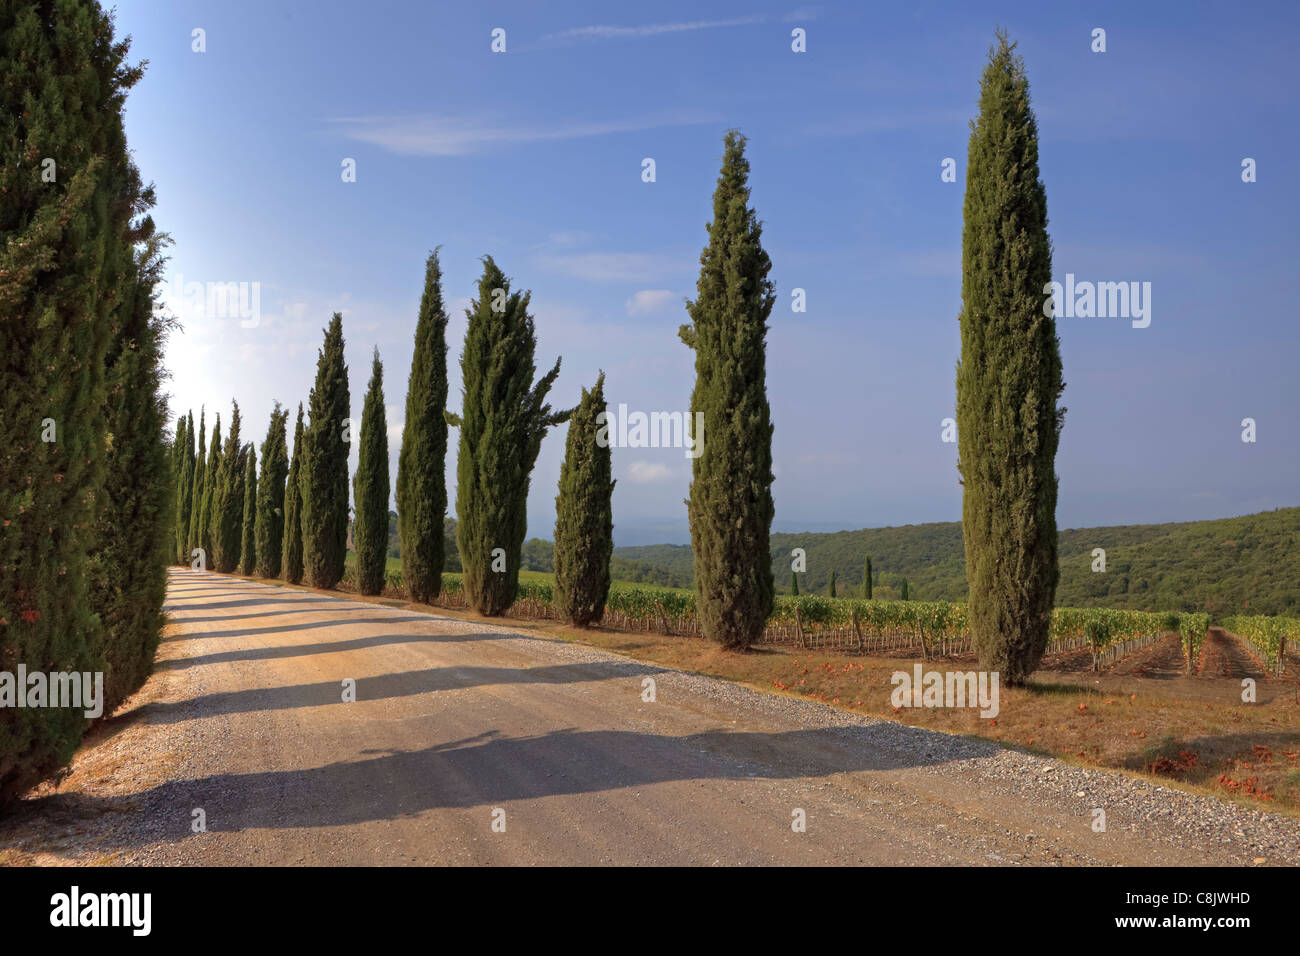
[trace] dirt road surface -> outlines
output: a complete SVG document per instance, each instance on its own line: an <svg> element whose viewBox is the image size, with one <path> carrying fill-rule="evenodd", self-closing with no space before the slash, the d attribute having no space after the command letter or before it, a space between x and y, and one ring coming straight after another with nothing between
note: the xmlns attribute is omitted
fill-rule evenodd
<svg viewBox="0 0 1300 956"><path fill-rule="evenodd" d="M122 734L110 791L66 789L50 800L49 813L79 820L114 861L127 863L302 864L1272 864L1300 864L1300 821L1125 777L835 710L566 643L512 634L508 628L174 568L166 604L171 620L156 673ZM163 746L171 756L164 774L144 765ZM355 681L355 703L343 700L348 681ZM194 833L199 810L207 830Z"/></svg>

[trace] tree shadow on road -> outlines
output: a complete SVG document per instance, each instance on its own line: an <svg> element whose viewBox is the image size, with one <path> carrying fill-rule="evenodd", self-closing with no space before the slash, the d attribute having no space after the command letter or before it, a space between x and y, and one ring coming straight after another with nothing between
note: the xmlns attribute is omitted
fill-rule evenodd
<svg viewBox="0 0 1300 956"><path fill-rule="evenodd" d="M269 660L349 651L390 645L422 643L452 643L487 640L498 640L514 636L495 632L475 633L421 634L387 634L311 644L250 648L156 661L155 670L181 670L191 667L240 661Z"/></svg>
<svg viewBox="0 0 1300 956"><path fill-rule="evenodd" d="M208 831L235 832L253 828L278 830L344 826L412 817L430 810L498 806L518 801L596 793L671 782L818 779L848 772L892 770L981 757L998 749L990 743L948 739L937 749L938 733L881 721L872 724L775 732L712 730L680 737L632 731L563 729L527 737L509 737L494 731L413 751L364 751L375 756L310 768L241 774L218 774L194 780L170 782L136 794L109 797L65 796L87 812L124 810L147 814L151 821L165 820L162 832L153 829L146 840L136 840L126 827L104 839L119 846L190 837L191 808L204 807Z"/></svg>
<svg viewBox="0 0 1300 956"><path fill-rule="evenodd" d="M341 680L214 693L176 702L156 702L143 705L139 711L153 723L170 723L223 715L326 706L355 707L367 702L491 685L526 684L564 684L669 673L667 669L629 661L554 665L526 668L463 666L443 667L358 678L355 685L356 703L343 703Z"/></svg>

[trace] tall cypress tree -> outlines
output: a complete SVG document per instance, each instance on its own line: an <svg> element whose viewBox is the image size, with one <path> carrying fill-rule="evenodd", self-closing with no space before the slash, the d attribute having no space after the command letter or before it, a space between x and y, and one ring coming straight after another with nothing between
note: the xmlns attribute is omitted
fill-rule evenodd
<svg viewBox="0 0 1300 956"><path fill-rule="evenodd" d="M909 601L909 584L906 578L903 577L900 588L900 599L903 601Z"/></svg>
<svg viewBox="0 0 1300 956"><path fill-rule="evenodd" d="M355 514L353 534L356 556L357 588L363 595L381 594L385 584L388 543L390 485L386 419L383 389L383 367L376 347L373 358L372 374L364 401L361 423L359 465L354 481L353 496Z"/></svg>
<svg viewBox="0 0 1300 956"><path fill-rule="evenodd" d="M212 537L214 549L213 566L220 573L233 573L238 566L242 546L245 452L241 439L241 421L238 403L234 401L231 423L218 469L218 477L214 486L212 510Z"/></svg>
<svg viewBox="0 0 1300 956"><path fill-rule="evenodd" d="M105 408L110 446L97 525L97 542L91 553L91 605L103 623L105 663L104 712L106 717L142 685L150 673L161 634L167 567L175 556L174 483L165 443L166 401L162 393L162 344L173 320L155 314L155 287L162 275L164 237L153 235L149 220L142 227L147 234L140 249L131 279L122 298L105 368L109 389Z"/></svg>
<svg viewBox="0 0 1300 956"><path fill-rule="evenodd" d="M733 130L726 134L724 158L713 199L713 219L708 227L709 241L702 253L696 300L686 305L693 324L682 326L678 335L695 353L696 381L691 401L692 421L702 421L702 434L697 435L688 509L692 538L697 611L704 635L727 648L745 650L760 633L773 607L774 587L769 538L773 514L771 444L773 430L765 384L765 342L768 320L776 296L767 276L772 264L760 243L762 228L749 204L748 163L744 155L745 139Z"/></svg>
<svg viewBox="0 0 1300 956"><path fill-rule="evenodd" d="M188 564L189 558L188 541L192 507L193 476L196 465L195 437L192 409L186 416L186 439L185 443L182 480L178 489L177 512L177 529L178 559L180 564Z"/></svg>
<svg viewBox="0 0 1300 956"><path fill-rule="evenodd" d="M281 577L290 584L300 584L303 575L302 494L302 465L304 458L304 430L303 405L299 402L292 455L285 487L284 522Z"/></svg>
<svg viewBox="0 0 1300 956"><path fill-rule="evenodd" d="M244 494L242 512L242 538L240 564L241 572L245 575L253 575L257 573L257 546L256 541L257 487L256 451L250 442L247 452L244 479Z"/></svg>
<svg viewBox="0 0 1300 956"><path fill-rule="evenodd" d="M797 577L797 572L791 571L791 592L793 596L799 596L799 589Z"/></svg>
<svg viewBox="0 0 1300 956"><path fill-rule="evenodd" d="M192 474L187 474L187 449L188 441L186 416L182 415L178 418L172 444L170 459L174 501L173 544L170 563L183 563L183 559L187 527L188 515L185 516L186 528L182 531L182 508L185 494L188 490L188 481L192 480Z"/></svg>
<svg viewBox="0 0 1300 956"><path fill-rule="evenodd" d="M963 524L971 632L983 670L997 671L1008 685L1023 684L1045 652L1058 576L1055 457L1065 412L1057 403L1064 386L1055 319L1044 314L1044 291L1052 276L1044 186L1039 179L1037 131L1023 63L1000 30L981 79L979 114L970 136L964 209L961 355L956 375L959 467L963 485Z"/></svg>
<svg viewBox="0 0 1300 956"><path fill-rule="evenodd" d="M288 410L282 408L277 400L273 409L266 436L261 445L261 475L258 482L254 523L255 527L256 574L266 578L276 578L282 568L285 521L285 480L289 468L286 429Z"/></svg>
<svg viewBox="0 0 1300 956"><path fill-rule="evenodd" d="M871 558L868 556L865 560L863 582L863 595L866 600L871 600L873 595L872 566Z"/></svg>
<svg viewBox="0 0 1300 956"><path fill-rule="evenodd" d="M531 474L546 428L567 420L573 410L553 413L545 398L559 373L560 361L534 385L536 339L533 317L527 313L531 293L511 292L509 281L488 255L478 286L478 297L467 311L468 324L462 356L463 410L459 416L447 412L447 423L459 427L457 506L457 543L463 566L462 583L468 603L485 616L502 614L516 597L522 544L526 531L526 503Z"/></svg>
<svg viewBox="0 0 1300 956"><path fill-rule="evenodd" d="M446 332L447 318L443 304L439 258L436 249L427 258L424 289L417 322L396 483L396 498L403 582L412 601L429 604L441 592L441 575L444 568L444 525L447 503L445 464L448 434L445 417L448 393Z"/></svg>
<svg viewBox="0 0 1300 956"><path fill-rule="evenodd" d="M219 412L215 420L204 475L204 484L203 491L199 504L199 547L203 550L207 569L211 569L215 566L213 513L216 488L222 459L221 422Z"/></svg>
<svg viewBox="0 0 1300 956"><path fill-rule="evenodd" d="M603 390L605 375L602 371L591 391L583 389L581 401L570 419L556 505L556 520L554 540L555 607L560 616L578 626L584 626L602 620L610 585L610 562L613 548L611 452L604 421L597 418L607 411Z"/></svg>
<svg viewBox="0 0 1300 956"><path fill-rule="evenodd" d="M127 43L114 40L112 20L97 3L6 3L0 15L0 135L5 157L0 169L0 379L0 669L13 674L19 663L45 671L102 671L102 625L89 598L89 574L108 445L105 360L134 267L133 222L143 196L126 147L122 116L125 94L142 73L127 63ZM0 707L0 803L65 765L79 741L87 720L76 707Z"/></svg>
<svg viewBox="0 0 1300 956"><path fill-rule="evenodd" d="M836 572L832 569L830 576L828 593L831 598L837 597L836 590Z"/></svg>
<svg viewBox="0 0 1300 956"><path fill-rule="evenodd" d="M350 398L344 352L341 313L334 313L318 357L317 375L309 399L310 423L306 432L302 480L303 556L306 579L312 587L326 589L333 588L344 574L347 546L349 466L348 461L349 447L345 424L350 415Z"/></svg>
<svg viewBox="0 0 1300 956"><path fill-rule="evenodd" d="M189 563L193 558L193 551L201 547L202 521L202 502L206 484L206 434L205 407L201 405L201 412L189 503L189 520L184 562Z"/></svg>

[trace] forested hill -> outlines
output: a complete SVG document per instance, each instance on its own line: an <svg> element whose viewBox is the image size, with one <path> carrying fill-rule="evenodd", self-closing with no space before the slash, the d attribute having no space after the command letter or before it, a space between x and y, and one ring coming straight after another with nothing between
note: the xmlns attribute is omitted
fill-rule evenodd
<svg viewBox="0 0 1300 956"><path fill-rule="evenodd" d="M1300 611L1300 508L1287 508L1240 517L1194 522L1073 529L1060 532L1059 550L1061 578L1056 604L1063 606L1101 606L1159 610L1204 610L1217 615L1236 613L1295 614ZM771 538L777 589L789 592L791 551L798 546L806 551L807 572L798 577L802 593L826 593L832 569L836 574L838 595L861 594L864 557L872 557L876 597L895 598L903 578L907 579L912 600L962 600L967 597L960 523L948 522L829 533L775 534ZM690 546L658 545L616 548L615 576L689 587L693 575ZM1095 548L1105 549L1106 571L1093 572Z"/></svg>

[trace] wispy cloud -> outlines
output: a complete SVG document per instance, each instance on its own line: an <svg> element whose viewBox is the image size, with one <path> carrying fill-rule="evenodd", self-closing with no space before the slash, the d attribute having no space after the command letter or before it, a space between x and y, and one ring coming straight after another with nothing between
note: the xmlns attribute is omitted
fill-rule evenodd
<svg viewBox="0 0 1300 956"><path fill-rule="evenodd" d="M641 461L633 461L628 467L624 480L632 484L651 484L670 480L673 476L672 470L666 464Z"/></svg>
<svg viewBox="0 0 1300 956"><path fill-rule="evenodd" d="M718 122L715 117L697 112L676 112L612 120L547 124L543 126L426 115L360 117L338 118L329 121L341 126L347 139L374 145L391 152L407 155L452 156L468 155L508 145L585 138L677 126L693 125Z"/></svg>
<svg viewBox="0 0 1300 956"><path fill-rule="evenodd" d="M638 290L626 303L626 309L629 316L645 315L657 312L676 300L677 296L669 290L657 289Z"/></svg>
<svg viewBox="0 0 1300 956"><path fill-rule="evenodd" d="M592 282L646 282L679 272L689 264L689 260L683 262L661 255L639 253L589 252L566 255L539 255L536 260L540 267L552 272Z"/></svg>
<svg viewBox="0 0 1300 956"><path fill-rule="evenodd" d="M595 25L576 28L542 37L543 42L559 43L568 42L585 42L648 37L668 34L751 25L765 22L763 15L721 20L701 20L634 26L619 26Z"/></svg>
<svg viewBox="0 0 1300 956"><path fill-rule="evenodd" d="M960 132L963 138L967 135L970 110L946 109L942 110L920 110L903 113L841 116L833 120L811 124L805 128L805 134L813 136L847 136L875 132L937 127L949 127Z"/></svg>
<svg viewBox="0 0 1300 956"><path fill-rule="evenodd" d="M820 16L821 8L814 6L798 8L785 15L782 19L786 22L807 21L815 20Z"/></svg>

